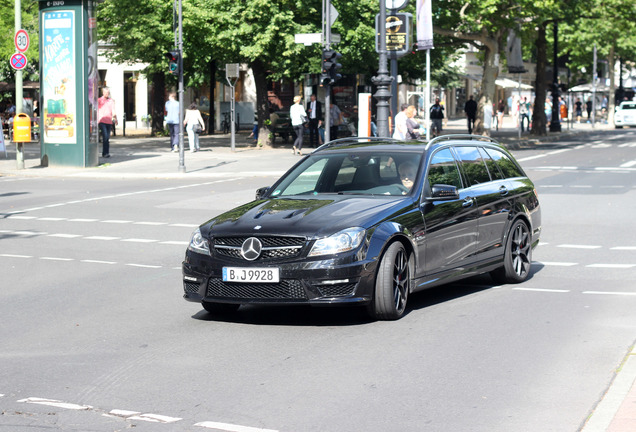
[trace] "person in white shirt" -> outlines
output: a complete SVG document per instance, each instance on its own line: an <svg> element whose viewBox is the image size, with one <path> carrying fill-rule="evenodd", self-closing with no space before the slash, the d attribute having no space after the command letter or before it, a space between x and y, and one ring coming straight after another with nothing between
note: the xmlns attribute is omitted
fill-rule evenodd
<svg viewBox="0 0 636 432"><path fill-rule="evenodd" d="M185 112L184 125L186 128L188 134L189 146L190 152L195 152L200 150L199 141L199 134L205 129L205 125L200 112L197 107L196 103L192 103ZM195 129L196 125L200 125L200 129L197 132Z"/></svg>
<svg viewBox="0 0 636 432"><path fill-rule="evenodd" d="M405 104L401 104L401 110L395 117L395 126L393 136L394 139L398 139L402 140L406 139L408 130L407 127L407 118L406 111L409 105Z"/></svg>
<svg viewBox="0 0 636 432"><path fill-rule="evenodd" d="M290 117L292 126L296 136L293 146L292 153L302 155L302 151L304 128L304 124L307 120L307 116L306 112L304 108L301 104L302 97L298 95L293 98L294 104L290 108Z"/></svg>

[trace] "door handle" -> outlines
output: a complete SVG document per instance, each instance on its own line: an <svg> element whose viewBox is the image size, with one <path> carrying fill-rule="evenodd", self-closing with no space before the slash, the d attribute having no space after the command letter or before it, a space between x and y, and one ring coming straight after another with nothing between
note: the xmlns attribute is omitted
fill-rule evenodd
<svg viewBox="0 0 636 432"><path fill-rule="evenodd" d="M504 196L508 195L509 191L508 190L505 186L501 186L499 189L500 195L502 196Z"/></svg>
<svg viewBox="0 0 636 432"><path fill-rule="evenodd" d="M466 208L471 207L474 203L474 199L469 197L463 200L462 207Z"/></svg>

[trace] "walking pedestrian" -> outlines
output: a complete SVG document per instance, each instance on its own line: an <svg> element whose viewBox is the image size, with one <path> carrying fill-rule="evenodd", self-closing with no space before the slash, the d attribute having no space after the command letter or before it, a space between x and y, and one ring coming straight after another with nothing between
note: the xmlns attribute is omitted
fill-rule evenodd
<svg viewBox="0 0 636 432"><path fill-rule="evenodd" d="M504 99L500 99L497 108L497 121L496 130L500 129L499 128L499 127L503 127L503 121L505 109L505 104L503 100Z"/></svg>
<svg viewBox="0 0 636 432"><path fill-rule="evenodd" d="M338 127L343 121L343 116L338 106L331 102L330 107L330 118L331 122L330 127L330 140L335 140L338 136Z"/></svg>
<svg viewBox="0 0 636 432"><path fill-rule="evenodd" d="M407 139L420 139L420 131L419 133L420 124L415 121L414 118L416 113L416 109L414 105L409 105L405 111L406 116L407 118L406 122L407 134Z"/></svg>
<svg viewBox="0 0 636 432"><path fill-rule="evenodd" d="M402 140L406 139L408 131L407 126L407 120L408 118L406 112L409 106L408 104L402 104L400 108L401 110L395 117L395 123L394 132L391 138Z"/></svg>
<svg viewBox="0 0 636 432"><path fill-rule="evenodd" d="M524 122L527 122L527 129L530 130L529 105L528 100L527 102L527 97L524 97L520 104L519 110L520 114L520 121L521 131L524 132Z"/></svg>
<svg viewBox="0 0 636 432"><path fill-rule="evenodd" d="M188 133L189 147L190 152L196 152L200 150L199 135L205 128L205 125L200 112L195 103L191 103L185 113L184 124Z"/></svg>
<svg viewBox="0 0 636 432"><path fill-rule="evenodd" d="M582 115L582 103L579 97L576 101L575 103L575 107L576 123L580 123L580 122Z"/></svg>
<svg viewBox="0 0 636 432"><path fill-rule="evenodd" d="M310 95L310 101L307 107L307 111L309 119L309 123L310 145L316 148L320 140L319 137L319 131L318 131L322 117L322 103L318 101L315 94Z"/></svg>
<svg viewBox="0 0 636 432"><path fill-rule="evenodd" d="M444 108L440 104L440 99L436 97L434 105L431 106L430 111L430 116L432 125L431 126L431 131L434 138L440 135L442 131L442 121L444 118Z"/></svg>
<svg viewBox="0 0 636 432"><path fill-rule="evenodd" d="M179 151L179 112L180 102L176 101L176 95L174 92L169 94L169 100L165 104L166 117L166 121L169 131L170 135L170 139L171 149L174 153Z"/></svg>
<svg viewBox="0 0 636 432"><path fill-rule="evenodd" d="M102 96L98 100L98 126L100 133L102 136L102 158L110 158L109 149L109 140L112 128L117 119L115 109L115 102L110 96L110 91L108 87L102 87Z"/></svg>
<svg viewBox="0 0 636 432"><path fill-rule="evenodd" d="M466 114L468 127L468 133L471 134L473 129L476 118L477 108L477 104L475 100L473 95L470 95L468 100L465 104L464 110Z"/></svg>
<svg viewBox="0 0 636 432"><path fill-rule="evenodd" d="M301 105L302 97L298 95L293 98L294 104L290 108L290 116L291 122L296 138L294 142L292 150L293 154L297 154L302 155L303 137L305 125L304 124L308 122L307 114L303 106Z"/></svg>

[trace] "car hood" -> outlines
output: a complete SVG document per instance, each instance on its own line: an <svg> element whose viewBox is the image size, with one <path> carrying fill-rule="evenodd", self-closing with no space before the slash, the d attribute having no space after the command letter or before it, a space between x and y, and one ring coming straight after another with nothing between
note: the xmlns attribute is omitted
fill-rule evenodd
<svg viewBox="0 0 636 432"><path fill-rule="evenodd" d="M274 198L254 201L224 213L204 224L202 230L204 235L251 235L256 234L299 235L309 237L324 237L346 228L358 226L368 228L378 223L389 215L394 213L396 207L411 199L404 197L360 197L331 195L326 197L303 199Z"/></svg>

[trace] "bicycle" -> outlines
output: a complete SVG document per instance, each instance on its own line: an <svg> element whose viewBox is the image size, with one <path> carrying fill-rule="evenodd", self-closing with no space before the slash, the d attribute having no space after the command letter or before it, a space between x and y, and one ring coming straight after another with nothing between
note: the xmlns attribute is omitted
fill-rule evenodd
<svg viewBox="0 0 636 432"><path fill-rule="evenodd" d="M221 130L223 134L228 134L230 131L230 121L229 116L230 118L230 114L229 112L226 112L222 113L223 116L224 117L221 123Z"/></svg>

